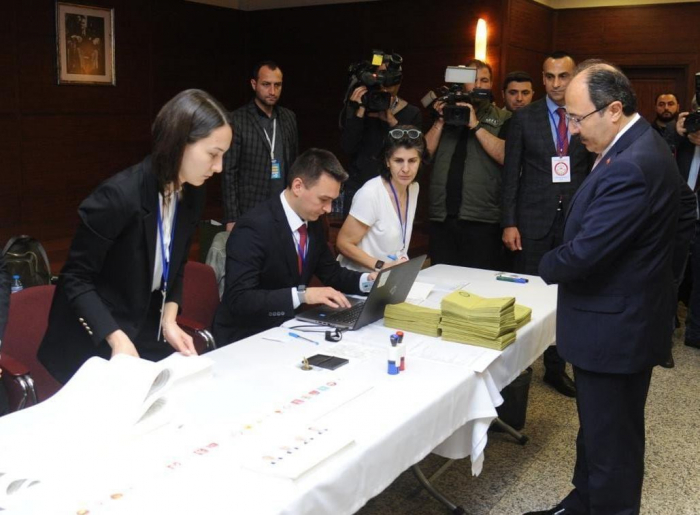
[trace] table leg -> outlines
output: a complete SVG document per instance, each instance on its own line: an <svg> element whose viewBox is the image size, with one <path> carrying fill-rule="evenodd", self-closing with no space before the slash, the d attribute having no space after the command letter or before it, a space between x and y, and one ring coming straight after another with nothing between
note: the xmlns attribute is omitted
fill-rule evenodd
<svg viewBox="0 0 700 515"><path fill-rule="evenodd" d="M456 505L434 487L428 478L427 479L418 465L413 465L412 469L417 479L428 492L431 495L445 506L455 515L468 515L464 508ZM439 475L450 466L454 460L449 460L431 479Z"/></svg>

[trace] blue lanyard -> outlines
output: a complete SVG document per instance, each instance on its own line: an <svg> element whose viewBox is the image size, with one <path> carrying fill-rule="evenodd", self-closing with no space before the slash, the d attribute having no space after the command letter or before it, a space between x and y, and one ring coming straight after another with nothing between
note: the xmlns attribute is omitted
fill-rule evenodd
<svg viewBox="0 0 700 515"><path fill-rule="evenodd" d="M162 264L162 283L161 287L164 294L167 293L167 282L169 275L170 266L176 226L178 205L177 195L173 192L173 201L175 202L174 213L171 232L171 237L167 257L165 251L163 224L161 209L161 204L159 201L157 218L160 237Z"/></svg>
<svg viewBox="0 0 700 515"><path fill-rule="evenodd" d="M400 205L397 193L390 179L389 184L395 199L397 211L398 216L402 233L403 249L404 250L406 246L406 240L408 215L410 196L408 188L407 189L407 194L405 214L405 218L403 221L401 217Z"/></svg>
<svg viewBox="0 0 700 515"><path fill-rule="evenodd" d="M556 137L557 141L557 154L561 157L563 154L564 142L560 138L557 124L555 121L553 113L548 109L547 109L553 124ZM568 123L566 126L566 136L568 140Z"/></svg>

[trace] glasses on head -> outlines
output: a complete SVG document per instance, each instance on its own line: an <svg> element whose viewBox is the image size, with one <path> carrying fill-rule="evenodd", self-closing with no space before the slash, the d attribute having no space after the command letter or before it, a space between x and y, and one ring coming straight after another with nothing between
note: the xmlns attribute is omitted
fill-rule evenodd
<svg viewBox="0 0 700 515"><path fill-rule="evenodd" d="M589 113L583 116L573 116L568 113L565 114L565 117L568 124L573 124L580 128L581 122L592 115L601 111L609 106L613 102L610 102L604 106Z"/></svg>
<svg viewBox="0 0 700 515"><path fill-rule="evenodd" d="M395 139L400 139L406 136L411 139L416 139L420 137L422 133L419 129L393 129L388 132L390 136Z"/></svg>

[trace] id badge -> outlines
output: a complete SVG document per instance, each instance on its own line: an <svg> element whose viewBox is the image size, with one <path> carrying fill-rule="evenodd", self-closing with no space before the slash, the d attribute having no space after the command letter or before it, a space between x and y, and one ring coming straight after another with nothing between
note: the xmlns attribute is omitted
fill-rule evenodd
<svg viewBox="0 0 700 515"><path fill-rule="evenodd" d="M552 183L567 183L571 182L571 177L570 156L557 156L552 158L551 166L552 168Z"/></svg>
<svg viewBox="0 0 700 515"><path fill-rule="evenodd" d="M275 159L271 159L271 179L275 180L277 179L281 179L281 167L279 161Z"/></svg>

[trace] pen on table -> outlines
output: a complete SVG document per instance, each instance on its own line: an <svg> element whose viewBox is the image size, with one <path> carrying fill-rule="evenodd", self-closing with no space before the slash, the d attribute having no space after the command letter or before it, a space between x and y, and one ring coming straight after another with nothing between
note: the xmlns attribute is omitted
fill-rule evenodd
<svg viewBox="0 0 700 515"><path fill-rule="evenodd" d="M511 282L524 284L529 282L528 279L519 277L511 276L498 275L496 278L497 280Z"/></svg>
<svg viewBox="0 0 700 515"><path fill-rule="evenodd" d="M318 345L318 341L317 343L316 341L305 337L293 332L289 332L288 335L294 338L300 339L313 343L313 344Z"/></svg>

